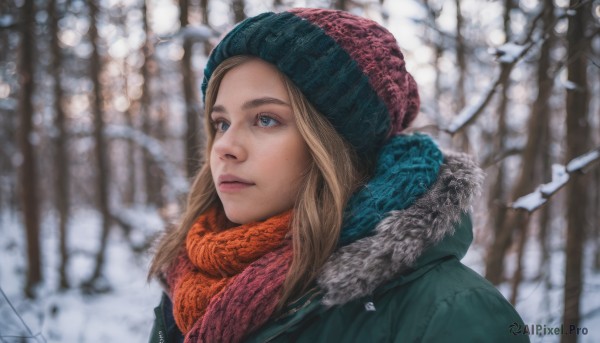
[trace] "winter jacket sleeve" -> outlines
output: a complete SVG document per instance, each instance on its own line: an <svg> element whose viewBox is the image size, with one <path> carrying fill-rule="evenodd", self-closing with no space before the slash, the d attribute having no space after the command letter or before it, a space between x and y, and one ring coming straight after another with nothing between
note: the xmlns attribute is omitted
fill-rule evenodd
<svg viewBox="0 0 600 343"><path fill-rule="evenodd" d="M462 290L448 297L439 303L430 311L430 315L425 319L428 323L419 342L529 342L529 336L514 329L517 327L522 328L524 324L522 320L511 304L498 293L492 292L486 287ZM396 341L400 342L403 338L399 336Z"/></svg>

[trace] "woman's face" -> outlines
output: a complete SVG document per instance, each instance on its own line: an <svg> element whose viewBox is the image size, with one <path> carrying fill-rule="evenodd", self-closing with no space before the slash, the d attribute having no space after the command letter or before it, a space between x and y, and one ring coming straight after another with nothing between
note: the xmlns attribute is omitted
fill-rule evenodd
<svg viewBox="0 0 600 343"><path fill-rule="evenodd" d="M309 166L311 158L308 148L296 126L287 90L275 67L259 59L252 59L228 71L220 83L217 97L210 116L216 131L214 142L210 154L210 162L213 180L228 219L235 223L242 224L263 220L292 208L296 199L301 181Z"/></svg>

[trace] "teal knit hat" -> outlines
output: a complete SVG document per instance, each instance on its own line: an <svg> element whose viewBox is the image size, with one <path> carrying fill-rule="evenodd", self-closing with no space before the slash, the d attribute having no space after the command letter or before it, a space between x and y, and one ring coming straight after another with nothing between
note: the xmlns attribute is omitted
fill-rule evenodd
<svg viewBox="0 0 600 343"><path fill-rule="evenodd" d="M392 34L374 21L336 10L299 8L280 13L266 13L247 19L236 26L213 50L205 67L202 91L204 96L211 76L217 66L227 58L238 55L253 55L273 64L297 86L316 109L328 119L334 127L355 149L359 157L373 161L384 143L391 137L403 131L415 117L419 109L419 96L415 81L405 68L403 56Z"/></svg>

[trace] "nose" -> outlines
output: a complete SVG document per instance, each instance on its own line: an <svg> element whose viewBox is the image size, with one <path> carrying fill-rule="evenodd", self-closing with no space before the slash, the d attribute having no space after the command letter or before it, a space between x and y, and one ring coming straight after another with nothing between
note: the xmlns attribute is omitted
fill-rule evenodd
<svg viewBox="0 0 600 343"><path fill-rule="evenodd" d="M244 145L244 140L243 133L232 125L224 133L219 136L216 136L212 149L213 154L216 154L219 159L241 162L247 159L247 150Z"/></svg>

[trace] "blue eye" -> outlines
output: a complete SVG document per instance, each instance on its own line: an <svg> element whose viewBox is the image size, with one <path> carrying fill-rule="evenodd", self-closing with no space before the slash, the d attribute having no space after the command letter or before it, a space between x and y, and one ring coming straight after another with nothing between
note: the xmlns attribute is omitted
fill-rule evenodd
<svg viewBox="0 0 600 343"><path fill-rule="evenodd" d="M218 120L213 123L216 132L224 132L229 128L230 124L222 120Z"/></svg>
<svg viewBox="0 0 600 343"><path fill-rule="evenodd" d="M279 125L279 122L271 117L270 117L266 115L259 115L257 120L257 124L262 127L271 127Z"/></svg>

